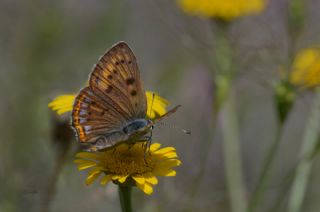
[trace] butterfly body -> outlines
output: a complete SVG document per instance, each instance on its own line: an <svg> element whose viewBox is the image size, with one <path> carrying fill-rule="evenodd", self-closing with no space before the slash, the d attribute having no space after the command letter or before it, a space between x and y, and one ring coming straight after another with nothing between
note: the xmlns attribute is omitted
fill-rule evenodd
<svg viewBox="0 0 320 212"><path fill-rule="evenodd" d="M128 123L120 129L117 129L113 131L100 136L92 143L91 144L94 148L88 149L97 151L95 150L105 149L109 147L111 147L124 142L129 143L133 143L141 141L144 141L148 139L148 137L143 137L150 132L151 132L153 126L153 122L151 120L147 119L138 119L132 121Z"/></svg>

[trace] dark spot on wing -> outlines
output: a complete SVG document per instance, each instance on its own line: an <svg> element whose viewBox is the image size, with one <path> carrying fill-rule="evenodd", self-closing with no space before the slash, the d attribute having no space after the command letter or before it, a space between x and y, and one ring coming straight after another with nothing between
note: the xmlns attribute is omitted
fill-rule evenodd
<svg viewBox="0 0 320 212"><path fill-rule="evenodd" d="M99 84L100 80L98 77L95 77L95 83L98 84Z"/></svg>
<svg viewBox="0 0 320 212"><path fill-rule="evenodd" d="M100 115L103 116L105 113L105 111L101 111Z"/></svg>
<svg viewBox="0 0 320 212"><path fill-rule="evenodd" d="M115 68L113 71L114 74L118 74L118 72Z"/></svg>
<svg viewBox="0 0 320 212"><path fill-rule="evenodd" d="M127 85L132 85L135 81L135 79L133 78L128 78L126 81Z"/></svg>
<svg viewBox="0 0 320 212"><path fill-rule="evenodd" d="M113 76L112 78L112 75L108 75L107 78L110 80L112 80Z"/></svg>
<svg viewBox="0 0 320 212"><path fill-rule="evenodd" d="M136 90L132 90L130 94L133 96L136 96L137 94Z"/></svg>
<svg viewBox="0 0 320 212"><path fill-rule="evenodd" d="M123 60L121 60L122 65L125 61Z"/></svg>
<svg viewBox="0 0 320 212"><path fill-rule="evenodd" d="M83 101L86 103L90 103L92 101L88 98L84 98Z"/></svg>
<svg viewBox="0 0 320 212"><path fill-rule="evenodd" d="M100 63L97 63L96 66L100 71L103 71L103 69Z"/></svg>
<svg viewBox="0 0 320 212"><path fill-rule="evenodd" d="M112 91L113 87L109 85L108 85L107 89L105 90L108 94L109 93Z"/></svg>
<svg viewBox="0 0 320 212"><path fill-rule="evenodd" d="M119 64L118 60L115 64L115 65L119 65Z"/></svg>
<svg viewBox="0 0 320 212"><path fill-rule="evenodd" d="M133 62L130 60L129 59L128 64L131 64Z"/></svg>

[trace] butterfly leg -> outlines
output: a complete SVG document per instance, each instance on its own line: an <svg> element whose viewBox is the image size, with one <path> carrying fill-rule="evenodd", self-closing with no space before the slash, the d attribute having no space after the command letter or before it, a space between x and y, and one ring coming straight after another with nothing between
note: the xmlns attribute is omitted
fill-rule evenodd
<svg viewBox="0 0 320 212"><path fill-rule="evenodd" d="M147 141L147 150L150 155L150 149L152 141L152 132L153 132L151 129L149 139Z"/></svg>
<svg viewBox="0 0 320 212"><path fill-rule="evenodd" d="M145 164L147 164L146 155L147 147L147 143L145 142L143 142L142 147L143 147L144 155L144 160Z"/></svg>
<svg viewBox="0 0 320 212"><path fill-rule="evenodd" d="M143 136L142 138L141 136L141 141L143 141L142 146L144 153L144 160L146 164L147 162L146 158L148 151L150 155L150 145L152 138L151 136Z"/></svg>
<svg viewBox="0 0 320 212"><path fill-rule="evenodd" d="M144 158L146 163L146 157L148 153L150 156L151 152L150 154L150 149L152 141L152 133L151 131L150 136L145 136L146 141L144 145Z"/></svg>

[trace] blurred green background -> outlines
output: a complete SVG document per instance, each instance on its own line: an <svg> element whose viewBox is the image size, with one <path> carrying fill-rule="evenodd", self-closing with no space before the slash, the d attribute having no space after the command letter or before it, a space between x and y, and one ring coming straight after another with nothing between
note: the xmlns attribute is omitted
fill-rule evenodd
<svg viewBox="0 0 320 212"><path fill-rule="evenodd" d="M35 1L1 0L0 5L0 164L0 211L120 211L116 186L109 184L106 188L99 185L85 186L86 172L78 172L72 161L78 145L73 137L69 140L68 132L62 133L57 129L60 119L46 106L55 96L66 93L74 94L84 85L94 63L113 44L122 40L130 45L137 57L145 89L157 92L170 101L172 105L181 104L182 108L166 122L192 131L192 136L185 135L174 128L160 126L155 129L154 140L175 147L183 163L177 170L177 176L172 178L161 178L152 195L148 197L136 188L133 194L133 207L138 211L231 211L225 176L222 139L219 118L213 118L215 91L214 78L218 72L214 59L220 53L213 50L217 47L215 26L210 20L188 16L181 11L175 1L119 0L101 0L85 1L79 0ZM236 98L244 181L247 191L246 198L250 198L256 186L267 151L274 138L278 124L270 82L279 77L279 69L290 62L290 42L288 28L287 0L271 0L262 14L242 18L234 22L230 30L230 36L237 52L237 73L232 85ZM268 211L279 200L281 205L286 203L286 178L296 164L305 122L312 95L307 93L296 102L286 122L266 194L257 211ZM306 2L306 18L303 31L296 43L297 48L320 44L320 1L310 0ZM315 162L302 211L319 211L320 178L320 163ZM64 156L65 160L62 167L56 165L60 154ZM64 138L73 145L63 143Z"/></svg>

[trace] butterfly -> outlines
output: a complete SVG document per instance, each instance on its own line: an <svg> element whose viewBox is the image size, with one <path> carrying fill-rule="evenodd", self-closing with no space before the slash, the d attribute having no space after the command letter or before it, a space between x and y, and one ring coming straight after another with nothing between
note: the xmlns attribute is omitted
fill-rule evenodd
<svg viewBox="0 0 320 212"><path fill-rule="evenodd" d="M97 151L112 147L123 142L132 143L149 140L149 146L152 138L152 130L155 123L165 117L175 112L181 106L179 105L156 119L152 120L147 118L147 99L144 91L136 58L129 46L124 42L119 42L109 49L99 60L94 66L89 78L89 85L81 90L75 99L72 112L72 126L80 143L89 145L88 151Z"/></svg>

